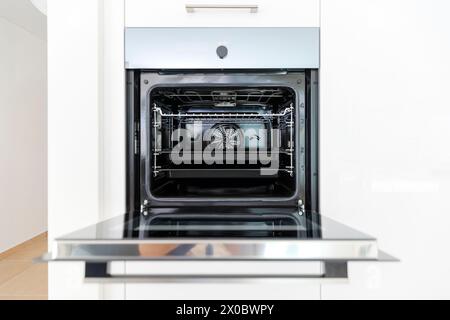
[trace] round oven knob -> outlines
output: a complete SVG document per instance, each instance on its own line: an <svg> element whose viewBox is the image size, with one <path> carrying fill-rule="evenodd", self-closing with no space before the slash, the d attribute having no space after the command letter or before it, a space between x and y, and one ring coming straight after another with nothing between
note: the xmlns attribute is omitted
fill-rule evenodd
<svg viewBox="0 0 450 320"><path fill-rule="evenodd" d="M220 59L224 59L228 54L228 48L224 46L219 46L216 51L217 54Z"/></svg>

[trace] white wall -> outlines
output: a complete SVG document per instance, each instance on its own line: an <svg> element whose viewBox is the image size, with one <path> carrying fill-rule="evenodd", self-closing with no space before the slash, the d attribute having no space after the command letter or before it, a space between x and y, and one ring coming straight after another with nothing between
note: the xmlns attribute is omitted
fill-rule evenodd
<svg viewBox="0 0 450 320"><path fill-rule="evenodd" d="M46 39L46 16L35 7L30 0L0 0L0 17L1 17L29 32L30 33L35 35L41 39Z"/></svg>
<svg viewBox="0 0 450 320"><path fill-rule="evenodd" d="M47 123L46 46L45 41L19 26L7 20L0 17L0 253L46 231L47 227L47 134L46 127Z"/></svg>

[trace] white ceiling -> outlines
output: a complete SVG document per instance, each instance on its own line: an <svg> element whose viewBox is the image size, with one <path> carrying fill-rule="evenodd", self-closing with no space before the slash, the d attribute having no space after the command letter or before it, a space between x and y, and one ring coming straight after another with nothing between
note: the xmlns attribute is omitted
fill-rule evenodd
<svg viewBox="0 0 450 320"><path fill-rule="evenodd" d="M46 40L46 16L41 12L32 4L30 0L0 0L0 18L3 18L8 21L17 25L40 38Z"/></svg>

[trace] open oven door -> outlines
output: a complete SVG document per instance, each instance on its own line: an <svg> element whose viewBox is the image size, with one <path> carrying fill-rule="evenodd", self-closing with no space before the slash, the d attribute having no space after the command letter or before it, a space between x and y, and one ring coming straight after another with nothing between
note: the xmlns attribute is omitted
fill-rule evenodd
<svg viewBox="0 0 450 320"><path fill-rule="evenodd" d="M376 239L316 213L312 212L303 212L293 208L188 208L152 208L148 216L137 214L128 214L111 219L78 231L55 240L52 252L42 257L42 261L80 261L86 263L85 276L88 280L129 281L160 281L170 279L179 281L210 279L285 279L344 280L348 278L347 263L355 261L395 261L395 259L379 250ZM276 262L303 263L317 263L321 265L319 273L285 272L235 272L229 273L227 268L211 268L211 272L196 272L187 268L181 273L155 273L150 270L148 274L114 274L112 264L117 261L134 262L144 261L184 263L190 261L209 263L216 266L218 262L239 262L252 262L262 265ZM225 269L225 273L216 270Z"/></svg>

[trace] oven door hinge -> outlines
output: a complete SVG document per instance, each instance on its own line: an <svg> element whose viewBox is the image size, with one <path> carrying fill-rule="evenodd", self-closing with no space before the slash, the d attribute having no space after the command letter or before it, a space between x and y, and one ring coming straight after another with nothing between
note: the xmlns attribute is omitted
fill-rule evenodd
<svg viewBox="0 0 450 320"><path fill-rule="evenodd" d="M140 208L140 211L143 216L148 216L149 212L149 202L148 200L144 200L144 201Z"/></svg>
<svg viewBox="0 0 450 320"><path fill-rule="evenodd" d="M303 200L299 200L298 203L299 214L302 216L305 214L305 206Z"/></svg>
<svg viewBox="0 0 450 320"><path fill-rule="evenodd" d="M140 124L139 122L135 122L134 129L134 153L135 155L139 155L140 151L140 138L139 140L140 134Z"/></svg>

